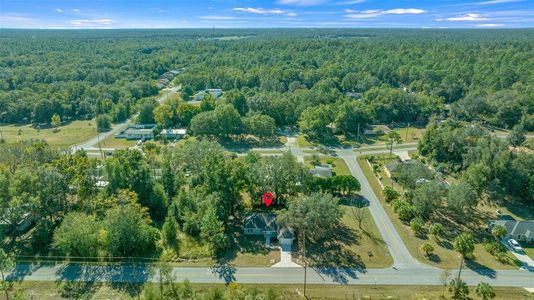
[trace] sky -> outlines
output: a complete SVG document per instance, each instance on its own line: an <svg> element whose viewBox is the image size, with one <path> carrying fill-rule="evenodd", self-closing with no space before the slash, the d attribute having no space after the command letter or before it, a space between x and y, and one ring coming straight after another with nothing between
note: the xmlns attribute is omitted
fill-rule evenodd
<svg viewBox="0 0 534 300"><path fill-rule="evenodd" d="M130 0L0 0L0 28L194 28L271 28L276 27L381 28L534 28L534 0L424 0L420 1L408 0L240 0L152 0L146 1Z"/></svg>

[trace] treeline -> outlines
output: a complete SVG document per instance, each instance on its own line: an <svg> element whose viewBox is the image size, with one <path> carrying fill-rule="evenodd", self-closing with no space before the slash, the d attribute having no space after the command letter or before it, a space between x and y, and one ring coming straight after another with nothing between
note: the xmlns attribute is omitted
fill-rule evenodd
<svg viewBox="0 0 534 300"><path fill-rule="evenodd" d="M370 111L367 119L358 117L356 121L381 122L425 120L429 115L442 111L444 103L460 102L452 107L454 117L466 119L479 118L497 126L511 127L532 118L533 80L534 61L531 55L534 38L530 31L443 31L346 30L217 30L217 37L234 36L239 38L231 41L211 40L212 33L204 30L116 31L101 32L81 31L75 36L68 32L30 31L4 31L0 33L0 112L0 122L48 122L55 112L63 119L90 117L101 114L128 115L137 110L138 100L155 94L154 82L163 72L186 65L188 70L178 76L177 82L184 85L184 90L197 91L206 88L221 88L225 91L238 90L245 96L249 111L261 113L274 119L277 126L297 125L307 109L323 105L335 105L338 111L343 102L357 102L345 93L362 94L366 109ZM407 104L397 110L396 106L402 102ZM404 100L392 102L391 97Z"/></svg>
<svg viewBox="0 0 534 300"><path fill-rule="evenodd" d="M234 230L241 231L241 221L248 211L261 205L261 195L268 191L275 195L273 206L292 209L310 204L301 197L308 196L323 204L307 211L300 219L309 219L311 223L318 222L317 217L338 225L340 217L335 196L349 196L360 189L359 182L354 178L343 177L327 181L314 177L288 152L279 157L264 157L251 153L244 157L229 156L218 143L191 139L181 142L178 147L157 147L152 143L145 144L142 150L117 150L112 158L102 161L88 158L84 152L65 154L43 143L0 145L0 196L3 218L9 226L3 232L15 246L12 253L54 255L97 258L110 257L139 257L156 258L162 249L179 249L180 243L178 232L207 244L209 255L221 255L231 244ZM30 237L22 243L17 226L29 218L35 224ZM331 207L331 219L319 212ZM248 194L252 202L245 205L243 194ZM297 231L300 224L291 224Z"/></svg>

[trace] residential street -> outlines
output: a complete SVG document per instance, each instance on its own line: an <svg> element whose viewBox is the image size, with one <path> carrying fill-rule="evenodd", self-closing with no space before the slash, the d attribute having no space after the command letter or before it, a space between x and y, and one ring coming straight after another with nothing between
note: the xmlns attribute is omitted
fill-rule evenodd
<svg viewBox="0 0 534 300"><path fill-rule="evenodd" d="M137 282L158 281L156 269L149 270L148 265L142 264L133 265L127 264L118 264L107 266L97 266L93 265L83 266L78 264L46 266L33 266L24 263L17 266L16 270L9 275L9 280L63 281L80 280L84 281L111 282ZM340 269L330 268L316 269L308 268L306 281L310 284L332 284L393 285L441 285L442 270L430 268L410 268L396 269L392 268L359 270L355 269ZM236 282L243 283L298 284L303 282L304 268L236 268L226 265L219 265L210 268L206 267L197 268L193 267L174 268L174 273L177 281L189 280L196 283L223 283ZM488 269L476 271L466 269L462 270L462 278L470 285L477 285L481 280L495 286L534 287L534 273L523 270L511 271L496 271ZM457 276L457 270L451 270L451 276Z"/></svg>

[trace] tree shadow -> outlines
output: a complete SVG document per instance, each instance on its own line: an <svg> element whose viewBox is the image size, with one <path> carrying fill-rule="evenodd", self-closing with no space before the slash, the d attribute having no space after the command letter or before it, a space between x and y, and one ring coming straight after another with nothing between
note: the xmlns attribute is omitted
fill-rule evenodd
<svg viewBox="0 0 534 300"><path fill-rule="evenodd" d="M54 265L53 263L49 263L37 262L35 263L17 263L14 268L6 277L6 281L19 282L24 281L25 277L30 275L40 268Z"/></svg>
<svg viewBox="0 0 534 300"><path fill-rule="evenodd" d="M234 282L236 280L235 275L236 270L235 266L231 265L227 260L221 259L222 260L218 260L216 264L214 264L211 268L211 272L216 275L219 279L223 280L227 284Z"/></svg>
<svg viewBox="0 0 534 300"><path fill-rule="evenodd" d="M441 261L441 260L440 256L439 256L434 253L427 255L428 260L431 261L435 263L440 263Z"/></svg>
<svg viewBox="0 0 534 300"><path fill-rule="evenodd" d="M356 231L342 224L327 240L319 241L313 241L308 244L306 256L307 262L319 273L330 277L336 282L345 284L348 283L348 278L357 278L357 271L364 272L366 267L361 258L354 250L350 249L350 246L355 245L359 242Z"/></svg>
<svg viewBox="0 0 534 300"><path fill-rule="evenodd" d="M480 275L488 277L493 279L496 278L497 272L493 269L492 269L473 260L469 259L468 259L464 262L466 262L466 267Z"/></svg>

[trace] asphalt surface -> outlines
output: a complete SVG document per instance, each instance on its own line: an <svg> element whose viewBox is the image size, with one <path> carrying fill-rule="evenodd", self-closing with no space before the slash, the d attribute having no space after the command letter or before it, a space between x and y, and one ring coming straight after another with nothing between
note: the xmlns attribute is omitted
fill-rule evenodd
<svg viewBox="0 0 534 300"><path fill-rule="evenodd" d="M145 264L117 264L109 266L103 266L72 264L45 265L41 266L25 264L18 264L15 270L7 276L7 280L18 281L22 280L45 281L74 281L109 282L122 283L126 282L137 283L158 281L157 269ZM307 268L307 283L312 284L396 285L442 285L442 270L437 269L415 268L396 269L392 268L378 269ZM266 284L303 284L304 268L250 268L246 267L236 268L226 265L218 265L211 267L184 267L172 269L177 281L187 280L197 283L228 283L232 282ZM497 286L529 287L534 288L534 272L524 271L497 271L489 269L479 270L463 269L462 274L462 280L466 281L468 285L475 285L482 281ZM457 275L457 270L451 270L449 279Z"/></svg>

